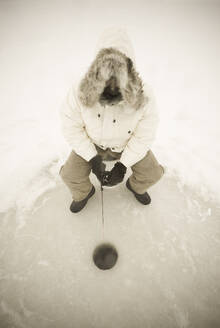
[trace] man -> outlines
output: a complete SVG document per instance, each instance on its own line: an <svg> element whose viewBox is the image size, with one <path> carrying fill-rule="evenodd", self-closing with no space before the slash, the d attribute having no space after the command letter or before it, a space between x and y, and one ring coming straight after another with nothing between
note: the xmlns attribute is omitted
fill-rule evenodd
<svg viewBox="0 0 220 328"><path fill-rule="evenodd" d="M125 29L111 29L105 30L96 47L96 56L87 72L78 85L70 88L64 105L61 110L62 133L72 150L65 164L60 168L60 175L71 192L73 200L70 207L71 211L75 213L83 209L90 197L96 192L89 178L91 170L103 185L113 186L123 181L127 168L131 166L132 174L126 183L127 188L131 191L139 202L146 205L152 201L146 190L158 181L164 173L164 169L157 161L150 148L154 140L158 123L158 117L153 96L150 88L143 83L135 68L135 61L133 48ZM104 171L103 160L118 160L108 175Z"/></svg>

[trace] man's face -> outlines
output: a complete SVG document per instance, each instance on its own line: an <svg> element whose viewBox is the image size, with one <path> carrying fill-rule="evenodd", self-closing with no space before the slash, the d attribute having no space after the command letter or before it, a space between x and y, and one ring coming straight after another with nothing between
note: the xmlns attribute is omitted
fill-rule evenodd
<svg viewBox="0 0 220 328"><path fill-rule="evenodd" d="M108 104L112 105L116 104L122 100L123 98L119 87L117 83L117 80L115 76L112 76L106 83L105 87L100 97L100 102L103 104Z"/></svg>

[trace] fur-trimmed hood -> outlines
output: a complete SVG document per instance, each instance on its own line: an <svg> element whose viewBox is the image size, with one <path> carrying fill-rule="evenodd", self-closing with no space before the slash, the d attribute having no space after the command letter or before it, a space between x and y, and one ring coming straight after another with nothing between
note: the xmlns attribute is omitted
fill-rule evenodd
<svg viewBox="0 0 220 328"><path fill-rule="evenodd" d="M136 109L142 108L147 103L147 98L144 92L143 83L138 73L135 68L135 55L132 43L125 29L123 28L108 28L103 32L95 46L95 57L87 72L80 82L78 90L78 95L82 104L87 107L93 107L100 101L100 97L104 90L107 82L113 75L117 81L122 97L122 101L125 105L130 106Z"/></svg>
<svg viewBox="0 0 220 328"><path fill-rule="evenodd" d="M108 48L112 47L115 48L123 53L129 58L131 59L134 65L135 65L135 53L134 48L126 30L127 29L121 28L107 28L109 29L105 29L99 38L96 44L95 49L95 56L97 55L101 48Z"/></svg>

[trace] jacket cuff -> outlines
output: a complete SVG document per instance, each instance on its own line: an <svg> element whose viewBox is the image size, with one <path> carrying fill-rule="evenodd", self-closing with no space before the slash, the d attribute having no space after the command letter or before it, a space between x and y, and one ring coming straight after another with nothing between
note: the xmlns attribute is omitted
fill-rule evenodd
<svg viewBox="0 0 220 328"><path fill-rule="evenodd" d="M134 154L130 155L126 154L126 155L122 153L122 155L120 161L122 164L128 168L129 167L131 167L138 162L144 158L147 154L149 150L150 149L146 150L146 152L138 155L134 156Z"/></svg>
<svg viewBox="0 0 220 328"><path fill-rule="evenodd" d="M82 154L83 153L78 153L78 155L82 157L88 162L94 157L98 154L96 148L95 150L95 146L93 150L92 146L91 148Z"/></svg>
<svg viewBox="0 0 220 328"><path fill-rule="evenodd" d="M130 167L129 162L123 159L120 159L120 161L126 168Z"/></svg>

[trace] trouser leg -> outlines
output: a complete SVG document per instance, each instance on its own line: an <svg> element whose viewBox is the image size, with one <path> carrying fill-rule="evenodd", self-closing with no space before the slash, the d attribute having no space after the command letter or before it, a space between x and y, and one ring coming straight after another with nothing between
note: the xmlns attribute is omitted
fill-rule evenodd
<svg viewBox="0 0 220 328"><path fill-rule="evenodd" d="M131 167L133 173L129 179L130 184L132 189L137 193L139 194L143 194L150 187L160 180L164 173L164 168L158 162L151 150L149 150L146 156L141 160L135 164Z"/></svg>
<svg viewBox="0 0 220 328"><path fill-rule="evenodd" d="M61 168L59 173L62 179L69 189L72 195L73 200L78 201L79 201L83 199L88 195L92 188L92 185L90 181L89 176L91 171L91 167L89 163L84 159L78 155L73 151L72 151L64 165Z"/></svg>

